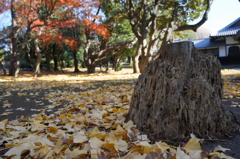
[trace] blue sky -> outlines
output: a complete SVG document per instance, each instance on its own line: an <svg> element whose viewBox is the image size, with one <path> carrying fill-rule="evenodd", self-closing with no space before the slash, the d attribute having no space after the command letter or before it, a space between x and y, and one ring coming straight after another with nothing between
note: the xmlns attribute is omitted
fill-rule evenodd
<svg viewBox="0 0 240 159"><path fill-rule="evenodd" d="M216 32L235 20L240 17L240 4L239 0L214 0L213 5L212 3L211 9L209 13L209 17L207 21L203 24L203 27L207 28L211 33L212 34L216 33Z"/></svg>

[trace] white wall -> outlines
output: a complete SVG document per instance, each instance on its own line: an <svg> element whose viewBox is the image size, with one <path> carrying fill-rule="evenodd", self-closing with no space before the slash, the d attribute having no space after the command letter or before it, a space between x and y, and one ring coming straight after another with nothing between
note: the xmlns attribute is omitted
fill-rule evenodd
<svg viewBox="0 0 240 159"><path fill-rule="evenodd" d="M223 57L227 56L227 55L226 51L225 46L220 46L219 49L219 57Z"/></svg>
<svg viewBox="0 0 240 159"><path fill-rule="evenodd" d="M233 37L226 37L226 44L235 44L240 42L234 40Z"/></svg>

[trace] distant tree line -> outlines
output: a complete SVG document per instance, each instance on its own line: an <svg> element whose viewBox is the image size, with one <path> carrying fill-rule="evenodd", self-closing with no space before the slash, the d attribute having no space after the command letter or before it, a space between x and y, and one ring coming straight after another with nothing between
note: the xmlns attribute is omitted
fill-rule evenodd
<svg viewBox="0 0 240 159"><path fill-rule="evenodd" d="M174 0L156 0L152 1L146 0L123 0L117 1L113 0L97 1L93 1L87 0L83 1L75 0L71 1L49 0L25 0L24 2L20 0L5 0L1 2L0 15L9 12L11 15L11 24L0 31L0 46L5 46L5 51L0 55L0 60L9 61L9 75L17 77L20 70L20 66L34 68L36 78L40 73L41 68L51 71L56 71L65 67L75 67L74 72L80 72L79 67L86 67L89 73L94 73L96 67L104 63L112 62L113 69L117 70L120 69L120 61L129 57L133 57L133 73L143 72L147 63L156 58L160 55L162 46L167 43L172 42L174 37L189 38L191 34L188 30L196 31L207 19L211 4L213 0L195 0L191 1L183 0L178 1ZM191 25L187 23L202 18L197 24Z"/></svg>

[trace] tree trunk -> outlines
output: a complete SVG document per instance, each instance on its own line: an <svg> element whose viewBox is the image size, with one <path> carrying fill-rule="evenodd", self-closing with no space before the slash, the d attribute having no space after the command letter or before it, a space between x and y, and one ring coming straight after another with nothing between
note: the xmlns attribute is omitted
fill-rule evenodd
<svg viewBox="0 0 240 159"><path fill-rule="evenodd" d="M118 55L116 54L117 55L113 56L113 70L116 71L117 71L117 67L119 62L119 58L120 59Z"/></svg>
<svg viewBox="0 0 240 159"><path fill-rule="evenodd" d="M95 65L91 65L91 64L87 66L87 71L90 75L90 73L95 73Z"/></svg>
<svg viewBox="0 0 240 159"><path fill-rule="evenodd" d="M132 120L142 132L148 135L151 140L169 140L182 141L188 137L192 133L203 138L221 138L229 135L229 131L236 122L235 116L224 108L222 104L223 82L221 75L220 63L214 56L197 53L192 42L182 42L165 45L158 59L153 61L148 64L144 72L140 75L136 84L129 111L126 120Z"/></svg>
<svg viewBox="0 0 240 159"><path fill-rule="evenodd" d="M107 58L106 62L106 66L104 67L106 67L105 71L108 72L109 68L109 59Z"/></svg>
<svg viewBox="0 0 240 159"><path fill-rule="evenodd" d="M141 51L141 60L139 61L139 65L140 73L143 73L145 69L145 68L147 65L152 59L154 51L155 46L156 47L159 40L153 40L153 38L149 38L149 42L145 42L147 41L145 40L144 39L142 43L144 44L140 47L142 48Z"/></svg>
<svg viewBox="0 0 240 159"><path fill-rule="evenodd" d="M133 73L140 73L139 64L139 57L141 53L141 49L139 44L138 43L138 47L135 54L133 58Z"/></svg>
<svg viewBox="0 0 240 159"><path fill-rule="evenodd" d="M64 60L61 59L60 62L60 67L62 72L64 72L63 67L64 69Z"/></svg>
<svg viewBox="0 0 240 159"><path fill-rule="evenodd" d="M15 52L17 51L12 50L10 62L10 65L9 76L19 77L18 76L20 69L20 57L19 53Z"/></svg>
<svg viewBox="0 0 240 159"><path fill-rule="evenodd" d="M37 37L34 41L35 48L37 55L36 63L35 68L35 77L38 77L39 73L40 75L40 70L41 58L40 49L38 45L38 39Z"/></svg>
<svg viewBox="0 0 240 159"><path fill-rule="evenodd" d="M54 54L53 56L54 66L54 71L58 71L59 70L58 67L58 60L57 55Z"/></svg>
<svg viewBox="0 0 240 159"><path fill-rule="evenodd" d="M119 56L116 57L115 62L115 69L113 70L118 71L121 69L117 68L121 66L120 61L120 60L122 56L123 55Z"/></svg>
<svg viewBox="0 0 240 159"><path fill-rule="evenodd" d="M112 65L112 70L115 70L116 66L116 63L114 58Z"/></svg>
<svg viewBox="0 0 240 159"><path fill-rule="evenodd" d="M53 43L52 48L52 53L54 64L54 71L58 71L59 70L58 67L58 55L57 50L58 52L57 48L57 44L55 43Z"/></svg>
<svg viewBox="0 0 240 159"><path fill-rule="evenodd" d="M77 51L74 51L73 55L74 57L74 69L75 67L74 72L77 72L75 73L79 72L81 71L78 69L78 64L77 55Z"/></svg>
<svg viewBox="0 0 240 159"><path fill-rule="evenodd" d="M134 55L133 60L133 73L140 73L139 64L138 59L139 61L139 55Z"/></svg>
<svg viewBox="0 0 240 159"><path fill-rule="evenodd" d="M37 76L39 75L41 71L40 70L41 59L41 55L40 52L37 52L37 57L35 71L35 77L39 77Z"/></svg>
<svg viewBox="0 0 240 159"><path fill-rule="evenodd" d="M139 68L141 73L144 72L145 68L147 65L151 60L151 56L147 55L148 56L143 56L142 54L141 59L139 62Z"/></svg>
<svg viewBox="0 0 240 159"><path fill-rule="evenodd" d="M31 49L29 49L28 53L27 51L26 59L28 59L30 65L33 70L35 69L35 68L32 61L33 61L33 59L31 55Z"/></svg>
<svg viewBox="0 0 240 159"><path fill-rule="evenodd" d="M12 27L11 44L11 54L9 75L10 76L18 77L18 76L20 69L20 54L17 50L17 36L19 29L19 27L17 25L17 19L16 21L17 17L16 12L14 6L14 0L11 0L11 9L12 23Z"/></svg>

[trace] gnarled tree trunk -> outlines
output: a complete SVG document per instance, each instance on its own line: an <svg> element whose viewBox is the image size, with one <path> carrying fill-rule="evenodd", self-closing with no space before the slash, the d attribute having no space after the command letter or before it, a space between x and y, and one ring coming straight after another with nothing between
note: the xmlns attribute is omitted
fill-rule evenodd
<svg viewBox="0 0 240 159"><path fill-rule="evenodd" d="M139 130L148 135L151 140L159 140L166 139L182 141L192 133L200 137L216 137L220 138L225 136L229 133L230 127L237 121L233 114L225 109L222 104L223 82L221 76L219 61L214 56L197 53L192 42L181 42L165 45L159 57L155 60L150 62L147 66L144 72L140 75L136 84L129 111L126 120L133 120Z"/></svg>

